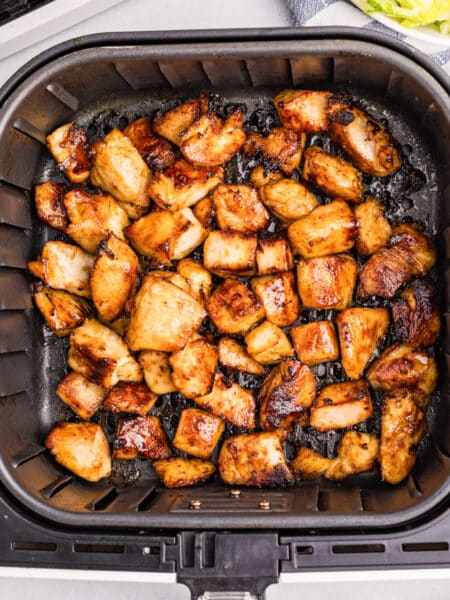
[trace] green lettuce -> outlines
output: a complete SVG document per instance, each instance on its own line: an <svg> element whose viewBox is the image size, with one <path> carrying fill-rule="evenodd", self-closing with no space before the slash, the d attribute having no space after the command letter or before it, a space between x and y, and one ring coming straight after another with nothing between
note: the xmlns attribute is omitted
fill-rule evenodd
<svg viewBox="0 0 450 600"><path fill-rule="evenodd" d="M450 30L450 0L366 0L371 8L366 12L380 12L385 15L391 17L396 18L402 26L410 28L425 25L430 25L434 26L442 33L447 34Z"/></svg>

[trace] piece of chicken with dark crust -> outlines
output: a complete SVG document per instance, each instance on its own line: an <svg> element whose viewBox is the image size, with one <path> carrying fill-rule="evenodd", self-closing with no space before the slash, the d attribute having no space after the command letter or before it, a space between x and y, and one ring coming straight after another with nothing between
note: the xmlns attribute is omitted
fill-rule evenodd
<svg viewBox="0 0 450 600"><path fill-rule="evenodd" d="M153 464L156 473L166 487L170 489L192 486L206 481L215 473L216 469L215 465L207 460L196 458L187 459L180 457L172 457L172 458L157 460Z"/></svg>
<svg viewBox="0 0 450 600"><path fill-rule="evenodd" d="M370 394L368 389L367 384L363 379L357 381L345 382L327 385L321 391L319 395L312 405L310 420L311 426L322 432L337 429L346 428L366 420L373 415L373 408Z"/></svg>
<svg viewBox="0 0 450 600"><path fill-rule="evenodd" d="M71 410L84 420L89 420L98 410L101 406L107 394L107 390L100 386L90 381L78 373L72 371L60 382L56 390L56 395L66 404L71 408Z"/></svg>
<svg viewBox="0 0 450 600"><path fill-rule="evenodd" d="M327 91L305 90L284 90L274 98L274 103L282 123L286 128L305 133L318 133L326 130L329 124L328 115L328 102L332 94Z"/></svg>
<svg viewBox="0 0 450 600"><path fill-rule="evenodd" d="M272 322L267 320L252 329L245 337L246 348L249 354L256 360L262 364L273 364L278 363L285 358L292 357L294 353L292 346L287 336L283 330Z"/></svg>
<svg viewBox="0 0 450 600"><path fill-rule="evenodd" d="M44 222L52 227L61 231L65 232L69 224L69 219L63 201L65 190L63 185L53 182L46 182L35 186L35 206L38 217Z"/></svg>
<svg viewBox="0 0 450 600"><path fill-rule="evenodd" d="M204 459L210 458L222 434L224 427L224 422L218 417L197 408L189 408L182 410L173 442L173 446L177 449L193 456Z"/></svg>
<svg viewBox="0 0 450 600"><path fill-rule="evenodd" d="M171 368L169 362L170 353L152 350L146 350L139 353L138 362L142 369L145 382L149 389L157 395L161 395L176 392L177 388L173 382Z"/></svg>
<svg viewBox="0 0 450 600"><path fill-rule="evenodd" d="M153 119L153 129L156 133L172 142L178 146L181 144L182 136L191 125L201 116L202 112L208 111L208 103L206 98L202 94L199 100L194 100L183 103L166 112L157 112Z"/></svg>
<svg viewBox="0 0 450 600"><path fill-rule="evenodd" d="M180 392L187 398L194 399L199 396L203 396L209 393L212 387L218 360L218 353L217 349L213 344L209 343L205 337L195 333L194 335L181 350L173 353L169 359L169 363L172 368L172 380Z"/></svg>
<svg viewBox="0 0 450 600"><path fill-rule="evenodd" d="M58 337L62 337L67 335L75 328L79 326L88 318L92 315L92 308L85 300L79 297L62 290L54 290L46 286L41 282L34 282L33 287L33 298L37 307L46 321L47 324Z"/></svg>
<svg viewBox="0 0 450 600"><path fill-rule="evenodd" d="M248 354L247 352L237 341L230 337L222 336L219 341L218 345L219 359L220 364L232 371L237 371L262 376L265 372L265 368Z"/></svg>
<svg viewBox="0 0 450 600"><path fill-rule="evenodd" d="M316 196L302 183L291 179L282 178L266 183L258 188L258 192L262 202L271 213L283 224L287 225L309 214L318 204Z"/></svg>
<svg viewBox="0 0 450 600"><path fill-rule="evenodd" d="M301 362L309 366L313 366L325 362L338 360L339 356L339 347L334 325L332 321L315 321L307 323L301 324L292 328L290 332L296 354Z"/></svg>
<svg viewBox="0 0 450 600"><path fill-rule="evenodd" d="M84 183L88 180L90 172L90 144L88 139L86 130L72 121L59 127L47 136L47 147L70 182L74 184L80 184Z"/></svg>
<svg viewBox="0 0 450 600"><path fill-rule="evenodd" d="M360 204L355 207L354 212L358 225L358 237L356 241L356 248L359 255L366 256L373 254L388 244L392 234L392 229L390 223L384 215L386 209L374 196L369 196L365 202Z"/></svg>
<svg viewBox="0 0 450 600"><path fill-rule="evenodd" d="M262 276L272 274L293 270L294 266L293 256L287 239L282 234L275 234L258 240L258 244L256 254L257 273Z"/></svg>
<svg viewBox="0 0 450 600"><path fill-rule="evenodd" d="M253 155L261 151L265 157L270 160L271 165L279 169L286 175L292 175L299 166L306 143L306 134L287 129L283 127L275 127L266 136L253 132L247 133L247 139L243 147L244 152L249 155Z"/></svg>
<svg viewBox="0 0 450 600"><path fill-rule="evenodd" d="M151 121L147 116L136 120L131 123L125 128L123 132L132 142L148 166L153 171L159 171L165 169L175 161L176 155L169 142L158 135L153 130Z"/></svg>
<svg viewBox="0 0 450 600"><path fill-rule="evenodd" d="M119 420L113 447L113 458L118 459L130 460L138 458L147 458L156 460L168 458L172 453L164 430L161 425L159 417L147 415L145 416L129 417Z"/></svg>
<svg viewBox="0 0 450 600"><path fill-rule="evenodd" d="M231 230L247 234L255 233L266 229L269 223L269 214L261 201L255 188L249 185L242 184L236 185L222 184L217 186L212 195L215 211L217 223L222 230L227 231Z"/></svg>
<svg viewBox="0 0 450 600"><path fill-rule="evenodd" d="M118 382L108 393L103 405L104 409L114 413L130 413L144 416L149 412L156 402L158 398L156 394L151 391L144 383L136 382Z"/></svg>
<svg viewBox="0 0 450 600"><path fill-rule="evenodd" d="M221 277L237 277L250 275L254 275L256 270L256 254L258 242L256 234L246 234L235 231L229 231L215 230L210 233L204 243L203 250L203 266L212 273Z"/></svg>
<svg viewBox="0 0 450 600"><path fill-rule="evenodd" d="M202 304L204 304L211 295L213 287L212 277L210 272L192 258L184 258L177 263L177 272L186 280L190 292L196 300Z"/></svg>
<svg viewBox="0 0 450 600"><path fill-rule="evenodd" d="M293 324L300 315L301 307L297 293L293 272L285 272L273 275L268 275L251 279L250 284L252 289L264 308L266 313L266 318L273 323L281 327L285 327Z"/></svg>

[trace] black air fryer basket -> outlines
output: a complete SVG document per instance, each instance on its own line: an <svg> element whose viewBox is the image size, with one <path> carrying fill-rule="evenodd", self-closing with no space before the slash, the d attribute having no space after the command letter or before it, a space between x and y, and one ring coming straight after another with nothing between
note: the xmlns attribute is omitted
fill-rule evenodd
<svg viewBox="0 0 450 600"><path fill-rule="evenodd" d="M0 534L0 564L27 565L173 572L196 593L214 589L246 590L260 593L283 572L313 569L449 565L450 513L447 506L450 489L450 428L447 415L448 390L445 331L439 358L441 387L429 410L430 431L414 471L400 486L386 486L370 475L339 484L306 482L287 490L242 490L239 497L230 497L230 489L218 483L182 490L164 490L143 464L141 478L129 487L82 482L57 465L42 445L46 435L54 423L69 416L68 410L55 398L54 389L64 373L66 347L49 336L33 308L26 265L53 233L35 218L32 199L33 184L56 176L43 144L47 134L59 125L74 118L90 127L120 126L122 121L169 105L177 98L192 97L201 91L217 92L229 102L244 102L253 113L284 87L348 90L362 98L375 117L386 118L408 157L409 177L373 191L388 198L391 218L419 220L436 237L439 255L438 277L443 312L447 311L450 173L450 84L444 73L416 51L379 33L341 28L293 30L102 34L63 44L33 59L0 90L0 506L3 519Z"/></svg>

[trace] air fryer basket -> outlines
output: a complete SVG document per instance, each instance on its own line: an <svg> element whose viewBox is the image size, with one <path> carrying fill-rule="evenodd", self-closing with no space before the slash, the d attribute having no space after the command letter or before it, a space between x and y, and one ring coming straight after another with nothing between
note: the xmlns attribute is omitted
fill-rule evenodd
<svg viewBox="0 0 450 600"><path fill-rule="evenodd" d="M54 389L64 373L66 346L49 336L32 306L26 265L52 233L37 220L33 212L32 187L36 180L56 177L42 143L54 127L75 117L86 124L120 125L120 118L142 115L169 104L177 97L190 97L201 91L220 93L228 102L244 101L253 112L263 100L285 87L346 88L369 101L367 105L379 118L386 118L403 147L411 164L408 181L398 181L373 192L389 195L391 216L398 218L409 217L422 222L430 233L436 234L441 262L436 275L441 284L442 309L447 310L445 287L450 184L450 112L447 91L428 70L398 50L347 36L344 29L334 38L322 30L300 40L274 34L264 41L239 39L224 35L223 41L204 41L193 44L168 36L165 42L120 43L96 37L79 49L66 48L43 60L40 67L18 75L0 110L0 418L0 477L10 494L30 511L56 524L100 528L210 528L343 529L394 527L424 517L443 503L450 490L450 428L447 418L447 369L444 348L440 354L441 390L429 409L430 431L418 465L405 482L392 488L368 476L338 485L305 483L288 490L243 490L240 498L230 499L229 488L218 483L179 491L163 490L147 468L141 463L142 477L128 488L106 482L91 484L72 477L54 462L42 445L51 426L71 413L55 398ZM270 510L262 511L259 507L260 499L270 500ZM201 510L189 508L193 499L201 499ZM414 184L425 175L426 184Z"/></svg>

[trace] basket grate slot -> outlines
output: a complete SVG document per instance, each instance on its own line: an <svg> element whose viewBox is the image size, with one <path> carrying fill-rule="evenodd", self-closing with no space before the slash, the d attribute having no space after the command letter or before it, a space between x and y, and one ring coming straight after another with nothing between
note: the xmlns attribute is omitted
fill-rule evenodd
<svg viewBox="0 0 450 600"><path fill-rule="evenodd" d="M13 468L17 468L22 465L23 465L37 457L46 451L46 448L41 446L34 447L28 448L19 453L14 457L13 457L11 461Z"/></svg>
<svg viewBox="0 0 450 600"><path fill-rule="evenodd" d="M141 499L137 505L136 504L135 510L139 512L143 512L149 509L153 503L154 500L157 495L156 488L154 487Z"/></svg>
<svg viewBox="0 0 450 600"><path fill-rule="evenodd" d="M49 552L55 552L57 549L57 544L53 543L46 542L24 541L13 541L11 544L11 549L16 551Z"/></svg>
<svg viewBox="0 0 450 600"><path fill-rule="evenodd" d="M313 546L303 545L296 545L295 548L295 553L298 555L311 555L315 552Z"/></svg>
<svg viewBox="0 0 450 600"><path fill-rule="evenodd" d="M449 544L446 542L424 542L422 543L406 543L401 546L403 552L417 552L440 551L449 551Z"/></svg>
<svg viewBox="0 0 450 600"><path fill-rule="evenodd" d="M120 544L91 544L77 543L73 545L73 551L77 553L94 553L117 554L125 554L125 546Z"/></svg>
<svg viewBox="0 0 450 600"><path fill-rule="evenodd" d="M30 203L26 193L22 188L0 181L0 223L11 225L25 229L29 229L33 226L30 212Z"/></svg>
<svg viewBox="0 0 450 600"><path fill-rule="evenodd" d="M0 353L16 352L30 349L31 343L31 336L29 320L24 312L14 311L4 311L0 313Z"/></svg>
<svg viewBox="0 0 450 600"><path fill-rule="evenodd" d="M63 86L57 82L50 82L46 87L47 91L55 97L68 108L74 111L78 110L79 104L79 99L71 93Z"/></svg>
<svg viewBox="0 0 450 600"><path fill-rule="evenodd" d="M16 130L24 134L30 138L46 146L46 134L34 125L27 120L22 118L18 118L13 125Z"/></svg>
<svg viewBox="0 0 450 600"><path fill-rule="evenodd" d="M31 375L30 372L30 357L23 352L15 352L0 355L0 396L9 396L27 390L30 384Z"/></svg>
<svg viewBox="0 0 450 600"><path fill-rule="evenodd" d="M384 553L386 549L383 544L341 544L337 545L332 545L332 554L355 554L378 553Z"/></svg>
<svg viewBox="0 0 450 600"><path fill-rule="evenodd" d="M41 495L46 498L49 499L56 495L60 491L72 483L74 478L69 475L64 475L59 477L54 481L40 490Z"/></svg>
<svg viewBox="0 0 450 600"><path fill-rule="evenodd" d="M31 238L29 232L13 226L7 225L0 225L0 237L2 241L0 249L0 267L11 267L21 269L27 269L27 264L31 251Z"/></svg>
<svg viewBox="0 0 450 600"><path fill-rule="evenodd" d="M117 498L118 494L116 488L110 488L87 505L87 508L93 511L103 511Z"/></svg>

